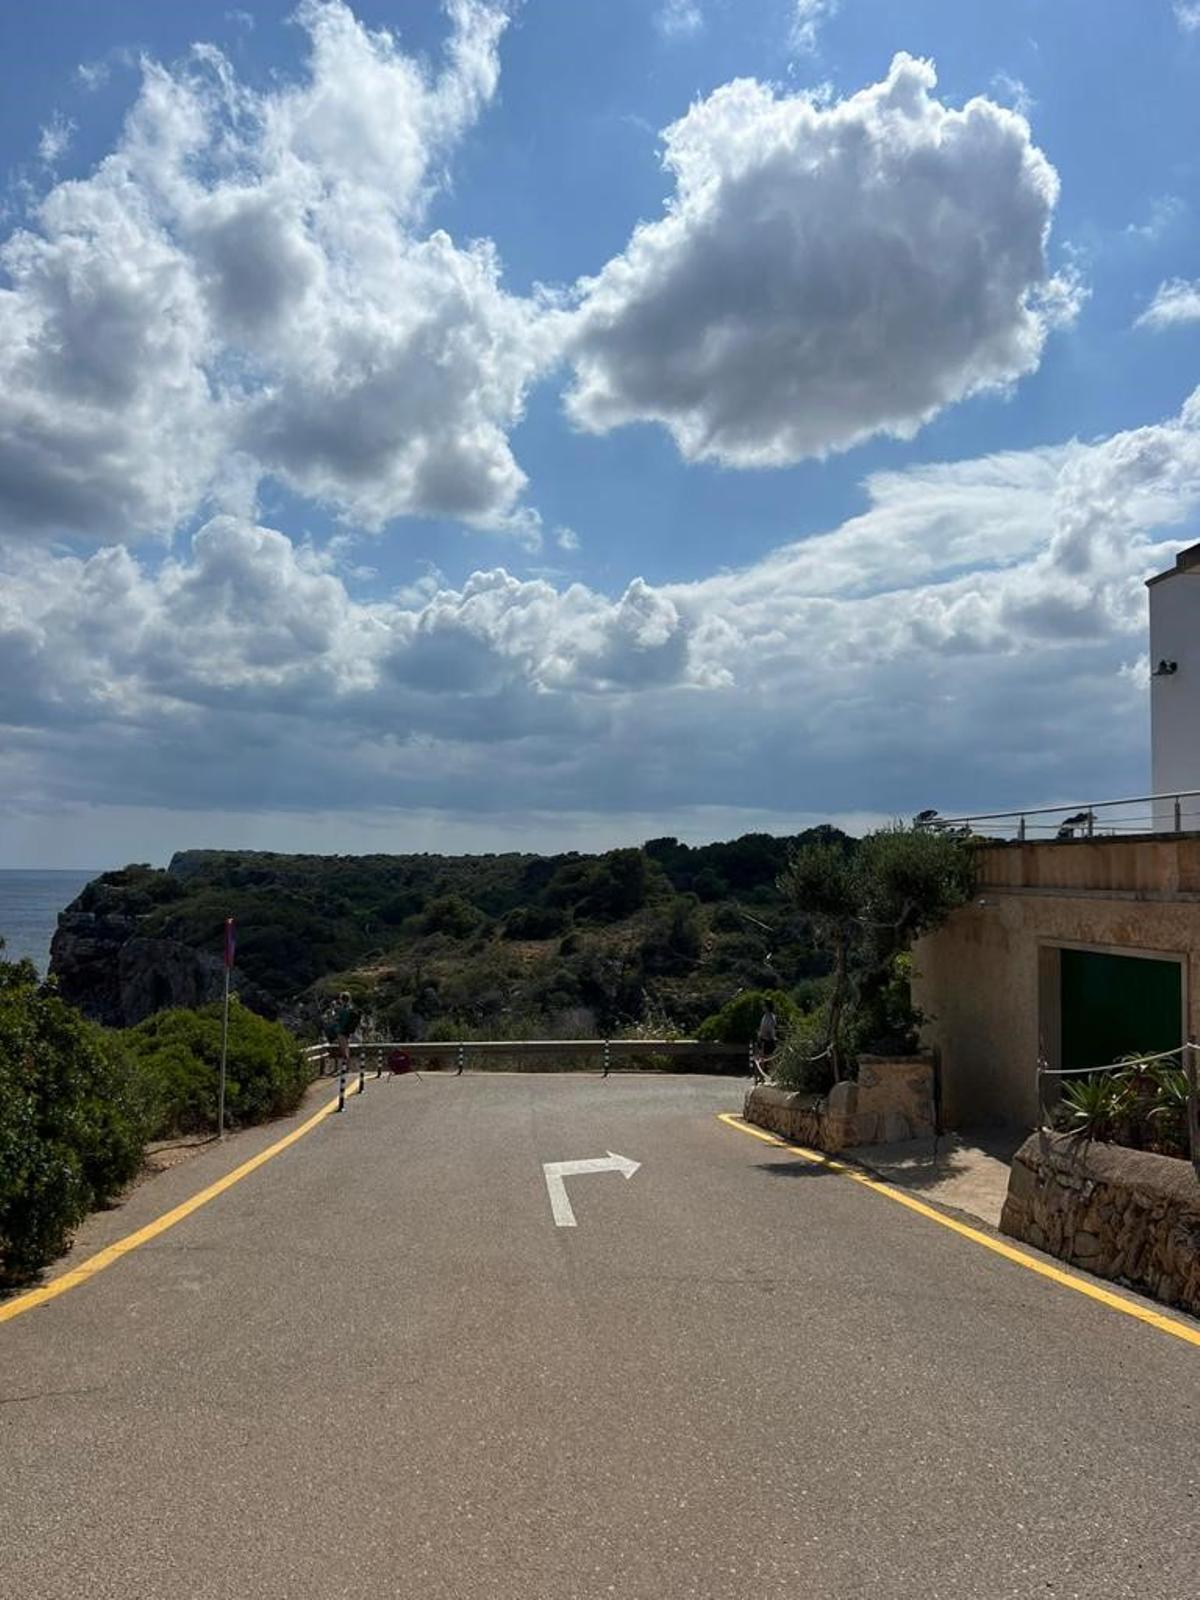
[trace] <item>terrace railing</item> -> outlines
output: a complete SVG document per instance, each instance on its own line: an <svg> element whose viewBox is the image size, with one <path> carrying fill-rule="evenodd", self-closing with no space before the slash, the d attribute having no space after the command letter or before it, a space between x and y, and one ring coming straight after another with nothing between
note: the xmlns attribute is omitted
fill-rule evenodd
<svg viewBox="0 0 1200 1600"><path fill-rule="evenodd" d="M1017 808L1011 810L944 817L935 812L923 812L917 820L918 827L940 830L963 830L995 837L1067 839L1102 836L1127 836L1165 832L1182 833L1200 829L1200 790L1196 789L1063 805Z"/></svg>

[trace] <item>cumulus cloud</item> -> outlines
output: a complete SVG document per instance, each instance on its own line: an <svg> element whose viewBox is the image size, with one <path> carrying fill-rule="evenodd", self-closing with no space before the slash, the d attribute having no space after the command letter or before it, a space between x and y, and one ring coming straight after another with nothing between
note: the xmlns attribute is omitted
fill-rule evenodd
<svg viewBox="0 0 1200 1600"><path fill-rule="evenodd" d="M197 510L231 460L251 479L268 473L369 527L409 514L446 515L491 526L515 515L525 479L506 441L530 382L550 353L540 306L504 293L495 251L484 241L463 248L423 223L451 153L495 93L504 8L487 0L446 0L451 27L444 63L436 74L402 51L391 33L367 29L341 0L304 0L296 14L310 45L304 78L259 92L244 85L218 50L200 46L177 68L143 62L141 87L116 147L90 176L54 186L0 252L9 285L0 290L0 512L13 530L126 537L167 532ZM52 124L43 137L60 154L68 129Z"/></svg>
<svg viewBox="0 0 1200 1600"><path fill-rule="evenodd" d="M908 438L943 407L980 390L1004 387L1037 367L1050 322L1071 316L1079 291L1048 273L1045 248L1059 183L1022 117L981 97L956 110L937 101L931 64L899 54L883 82L828 107L805 95L783 96L751 79L722 86L666 131L664 160L677 185L664 217L638 227L624 251L580 287L580 304L569 347L575 370L567 410L579 427L600 432L640 419L666 425L685 458L746 467L777 466L847 448L879 432Z"/></svg>
<svg viewBox="0 0 1200 1600"><path fill-rule="evenodd" d="M662 586L635 579L618 595L490 569L453 588L435 569L386 599L356 600L337 559L242 517L214 516L179 554L151 566L114 547L84 558L9 548L0 577L0 769L13 799L39 791L51 804L95 802L191 807L355 808L436 806L481 816L536 804L547 811L669 814L704 805L800 812L892 812L933 804L1030 803L1109 787L1115 770L1137 779L1146 717L1135 666L1145 647L1144 577L1169 565L1200 504L1200 391L1176 418L1108 438L878 474L866 480L867 508L830 532L786 546L743 570Z"/></svg>
<svg viewBox="0 0 1200 1600"><path fill-rule="evenodd" d="M1177 278L1161 283L1150 303L1137 319L1136 326L1160 330L1200 320L1200 280L1192 281Z"/></svg>
<svg viewBox="0 0 1200 1600"><path fill-rule="evenodd" d="M1200 30L1200 3L1196 0L1174 0L1174 13L1179 24L1185 31L1190 32Z"/></svg>

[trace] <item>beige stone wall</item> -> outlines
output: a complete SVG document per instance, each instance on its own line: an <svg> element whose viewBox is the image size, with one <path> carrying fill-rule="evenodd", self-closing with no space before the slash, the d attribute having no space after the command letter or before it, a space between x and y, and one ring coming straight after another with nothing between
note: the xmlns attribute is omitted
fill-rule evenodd
<svg viewBox="0 0 1200 1600"><path fill-rule="evenodd" d="M824 1096L790 1092L769 1086L755 1086L747 1093L744 1108L745 1120L826 1152L925 1137L933 1133L932 1068L928 1058L860 1057L857 1080L838 1083Z"/></svg>
<svg viewBox="0 0 1200 1600"><path fill-rule="evenodd" d="M923 1040L939 1054L944 1123L948 1128L993 1121L1033 1126L1037 1116L1036 1066L1042 1042L1051 1061L1058 1041L1056 948L1067 946L1182 958L1188 1036L1200 1039L1200 896L1178 886L1200 882L1200 840L1103 841L983 848L978 898L915 948L914 999L931 1018Z"/></svg>
<svg viewBox="0 0 1200 1600"><path fill-rule="evenodd" d="M1103 1144L1090 1144L1066 1135L1032 1135L1015 1155L1001 1223L1004 1232L1100 1276L1132 1284L1167 1302L1200 1314L1200 1183L1189 1162Z"/></svg>

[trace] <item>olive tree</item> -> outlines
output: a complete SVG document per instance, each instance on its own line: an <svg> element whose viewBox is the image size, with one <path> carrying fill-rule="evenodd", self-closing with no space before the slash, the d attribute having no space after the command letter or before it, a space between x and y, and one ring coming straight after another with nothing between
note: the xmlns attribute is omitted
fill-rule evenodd
<svg viewBox="0 0 1200 1600"><path fill-rule="evenodd" d="M815 941L826 949L832 959L832 980L825 1018L825 1048L830 1054L835 1080L843 1076L855 1052L868 1048L904 1053L915 1047L920 1018L912 1004L905 958L914 940L937 927L971 896L975 871L969 842L960 834L910 827L898 823L872 833L858 843L808 843L796 849L778 885L811 927Z"/></svg>

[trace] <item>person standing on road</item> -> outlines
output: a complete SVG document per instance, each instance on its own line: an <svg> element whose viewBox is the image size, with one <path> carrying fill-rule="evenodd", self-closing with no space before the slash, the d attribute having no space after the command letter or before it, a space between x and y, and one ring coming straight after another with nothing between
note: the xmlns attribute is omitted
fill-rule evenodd
<svg viewBox="0 0 1200 1600"><path fill-rule="evenodd" d="M765 1064L775 1053L777 1041L777 1020L773 1003L768 999L758 1028L756 1062L760 1076L764 1079L768 1076Z"/></svg>
<svg viewBox="0 0 1200 1600"><path fill-rule="evenodd" d="M351 1037L359 1026L360 1016L354 1006L349 992L342 992L338 997L337 1006L332 1025L334 1042L337 1048L340 1063L343 1070L349 1068L350 1046Z"/></svg>

